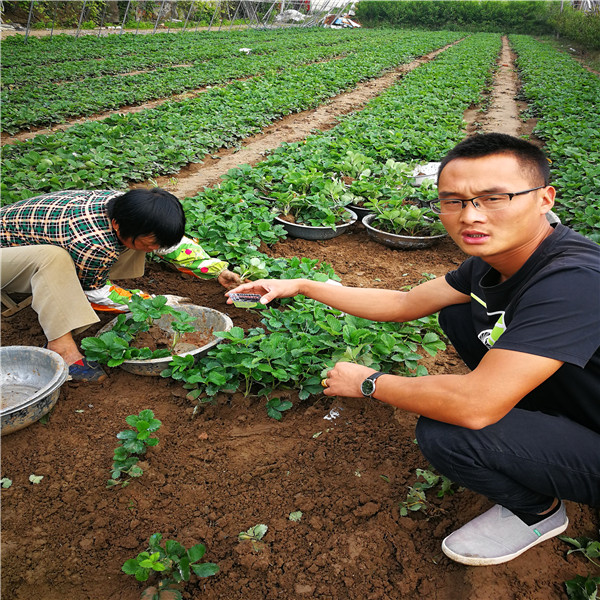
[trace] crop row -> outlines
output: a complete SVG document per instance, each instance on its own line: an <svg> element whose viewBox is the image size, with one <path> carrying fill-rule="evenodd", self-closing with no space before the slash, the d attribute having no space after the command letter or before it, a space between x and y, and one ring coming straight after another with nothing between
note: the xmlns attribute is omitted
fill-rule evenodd
<svg viewBox="0 0 600 600"><path fill-rule="evenodd" d="M261 242L269 244L281 233L281 226L271 224L273 213L268 212L271 204L264 194L305 193L319 175L328 179L358 178L368 165L373 171L366 179L376 181L385 169L393 169L390 158L418 159L439 158L464 132L463 111L471 104L481 100L500 46L498 35L475 36L444 52L439 58L413 71L399 83L374 100L361 112L350 116L327 133L310 137L303 143L285 145L256 167L244 165L229 172L224 183L217 188L208 189L184 203L190 233L201 239L205 248L243 266L251 257L261 259L271 277L309 277L323 280L333 275L328 265L317 265L305 259L272 259L257 250ZM274 390L286 387L297 389L301 399L320 392L319 384L323 371L339 360L349 360L405 375L427 373L419 364L419 348L433 355L444 347L435 316L405 324L375 323L347 316L301 297L284 302L284 307L265 310L262 326L245 333L238 328L221 335L230 343L216 346L203 361L192 367L182 367L175 375L194 396L206 400L225 388L237 388L244 392L268 396ZM391 135L414 126L414 140L430 134L430 126L445 133L426 147L419 145L409 148L411 140ZM452 90L459 99L446 108L444 119L407 120L418 105L421 113L434 117L444 99L452 96ZM391 137L380 147L374 148L372 142L382 132L390 132Z"/></svg>
<svg viewBox="0 0 600 600"><path fill-rule="evenodd" d="M456 34L445 32L404 35L402 41L381 46L371 51L329 62L304 66L242 82L235 82L224 88L212 89L198 97L178 102L168 102L155 109L124 115L113 115L102 121L85 123L51 135L39 135L31 140L2 147L3 161L2 202L7 203L57 189L124 188L127 180L140 181L156 175L174 173L187 163L200 160L208 153L221 147L235 145L240 139L258 131L278 117L315 106L364 80L372 78L414 56L428 52L456 38Z"/></svg>
<svg viewBox="0 0 600 600"><path fill-rule="evenodd" d="M600 122L599 100L600 96L600 81L597 76L587 71L572 58L548 45L524 36L512 36L511 41L518 55L517 63L523 82L522 92L530 107L527 113L538 118L534 133L545 142L545 149L551 160L552 183L557 189L557 204L555 210L563 222L600 244L600 146L599 142Z"/></svg>
<svg viewBox="0 0 600 600"><path fill-rule="evenodd" d="M264 232L271 234L273 215L267 212L277 197L289 193L296 196L307 195L306 188L317 189L320 179L356 179L349 187L349 192L375 198L390 181L389 172L394 169L387 161L426 161L439 159L464 136L463 113L470 105L480 103L489 83L500 46L500 37L491 33L471 37L440 54L436 59L410 72L401 81L373 100L361 111L346 117L333 129L300 142L283 145L263 161L253 167L246 165L230 170L218 188L206 189L194 198L185 201L189 233L200 238L207 251L220 255L235 263L252 254L261 241L269 244L273 241L264 237ZM361 180L361 174L367 167L370 174Z"/></svg>
<svg viewBox="0 0 600 600"><path fill-rule="evenodd" d="M116 74L181 64L196 64L216 59L235 58L241 54L240 47L249 47L253 55L267 54L283 49L300 54L306 49L317 45L326 46L351 43L371 38L371 36L360 35L355 37L326 35L320 32L327 31L321 29L318 35L314 30L301 38L296 35L267 37L259 32L256 36L237 39L213 39L201 34L187 38L185 46L178 38L172 45L153 46L146 48L142 45L131 54L113 56L111 52L112 46L105 45L107 56L45 64L36 63L6 68L3 64L2 77L2 87L46 84L52 82L70 81L111 74ZM53 53L54 48L46 48L45 52Z"/></svg>
<svg viewBox="0 0 600 600"><path fill-rule="evenodd" d="M330 40L348 39L356 36L356 32L315 29L308 34L308 29L283 29L281 30L253 30L222 32L193 32L155 35L117 34L104 37L86 36L78 39L68 35L37 38L30 37L25 44L23 36L13 36L2 42L3 51L2 62L3 68L19 68L27 66L37 67L49 64L96 60L100 61L133 56L150 57L157 59L173 51L181 57L187 56L189 60L204 60L210 57L214 48L218 55L228 49L238 49L242 46L254 47L258 44L279 43L280 39L301 41L316 35L326 43ZM365 35L366 30L362 30L359 35Z"/></svg>
<svg viewBox="0 0 600 600"><path fill-rule="evenodd" d="M270 70L278 70L337 56L339 51L327 47L306 49L299 60L289 53L254 56L239 56L216 59L204 64L195 66L162 68L149 72L120 76L105 76L80 82L66 83L60 85L50 84L39 86L32 85L2 92L3 113L2 118L2 130L11 133L30 127L49 125L62 122L67 118L79 117L165 97L205 86L221 84L230 80L259 75Z"/></svg>
<svg viewBox="0 0 600 600"><path fill-rule="evenodd" d="M204 86L220 84L232 80L290 68L343 55L361 53L369 50L371 44L369 40L362 38L333 45L305 47L300 54L294 45L267 54L255 56L240 55L217 59L194 66L163 68L150 72L124 76L108 76L61 84L31 85L2 92L2 130L12 133L24 128L62 122L66 118L83 116L168 96ZM397 43L400 34L382 35L378 43L388 47Z"/></svg>

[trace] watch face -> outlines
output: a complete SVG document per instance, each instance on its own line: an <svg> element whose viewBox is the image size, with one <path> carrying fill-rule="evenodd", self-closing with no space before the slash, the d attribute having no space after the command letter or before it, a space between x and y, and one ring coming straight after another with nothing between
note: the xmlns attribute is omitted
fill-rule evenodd
<svg viewBox="0 0 600 600"><path fill-rule="evenodd" d="M361 390L362 394L366 396L370 396L375 390L375 382L370 379L366 379L362 382L361 386Z"/></svg>

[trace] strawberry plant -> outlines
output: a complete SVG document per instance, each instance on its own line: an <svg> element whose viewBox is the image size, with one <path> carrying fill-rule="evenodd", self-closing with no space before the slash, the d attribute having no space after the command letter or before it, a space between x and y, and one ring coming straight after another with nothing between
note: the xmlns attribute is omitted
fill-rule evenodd
<svg viewBox="0 0 600 600"><path fill-rule="evenodd" d="M200 563L207 550L203 544L197 544L188 549L175 540L167 540L161 546L162 534L155 533L150 536L147 550L140 553L137 557L126 561L121 568L124 573L135 576L137 581L144 582L153 574L161 578L156 586L152 586L146 589L142 595L143 600L182 600L182 594L175 586L180 583L189 581L192 573L201 578L213 576L219 572L219 566L214 563Z"/></svg>
<svg viewBox="0 0 600 600"><path fill-rule="evenodd" d="M195 317L183 311L179 311L166 304L167 298L163 296L144 298L134 294L128 304L130 314L120 314L111 330L104 333L97 337L87 337L82 340L81 346L89 360L93 360L111 367L118 366L127 360L146 360L170 356L174 351L175 347L185 332L191 332L195 330ZM170 325L174 332L170 349L158 349L153 351L148 348L135 348L130 345L139 333L150 330L155 321L165 315L170 315L174 318Z"/></svg>
<svg viewBox="0 0 600 600"><path fill-rule="evenodd" d="M276 420L281 420L283 412L289 409L293 406L292 402L284 400L283 401L279 398L272 398L267 401L266 406L268 415Z"/></svg>
<svg viewBox="0 0 600 600"><path fill-rule="evenodd" d="M133 428L122 431L117 434L120 444L114 452L111 476L107 483L107 488L119 485L125 487L130 484L131 478L141 477L143 470L137 464L141 455L145 454L148 447L156 446L159 442L158 438L150 436L160 428L162 422L155 418L152 410L142 410L138 415L129 415L125 421ZM123 474L129 476L129 479L119 480Z"/></svg>
<svg viewBox="0 0 600 600"><path fill-rule="evenodd" d="M129 342L133 338L129 336L129 340L121 334L114 331L107 331L99 336L84 338L81 342L81 347L84 352L87 359L92 360L111 367L115 367L120 365L127 360L147 360L157 358L163 358L170 355L170 351L165 349L160 349L153 351L148 348L134 348L130 347Z"/></svg>
<svg viewBox="0 0 600 600"><path fill-rule="evenodd" d="M172 353L174 353L176 347L184 333L192 332L196 330L196 318L194 315L181 311L175 311L174 315L175 319L171 323L171 328L173 329L174 333L170 349L168 350Z"/></svg>
<svg viewBox="0 0 600 600"><path fill-rule="evenodd" d="M426 491L439 485L440 487L437 493L437 497L441 498L445 496L455 494L452 488L453 482L445 476L436 473L430 469L416 469L417 480L409 489L406 500L400 503L400 512L401 516L407 516L409 511L413 512L420 511L426 512L428 505L428 501L426 495Z"/></svg>
<svg viewBox="0 0 600 600"><path fill-rule="evenodd" d="M172 363L169 367L175 378L183 381L190 398L202 398L201 402L211 398L223 389L238 389L247 396L253 395L267 397L276 389L291 388L299 390L300 400L323 393L320 383L323 367L330 368L349 351L353 361L381 370L409 375L422 375L428 372L418 362L421 357L417 351L420 346L432 356L446 347L435 330L434 316L403 324L378 323L344 314L314 301L299 297L281 301L281 308L264 309L262 325L245 332L239 327L215 334L228 342L214 347L203 360L195 364ZM281 413L289 408L286 403L274 399L267 402L267 413L274 418L281 417Z"/></svg>
<svg viewBox="0 0 600 600"><path fill-rule="evenodd" d="M267 277L269 273L267 269L265 260L258 257L253 257L242 264L235 267L234 272L238 273L242 281L249 280L255 280Z"/></svg>
<svg viewBox="0 0 600 600"><path fill-rule="evenodd" d="M388 203L376 201L369 204L375 209L376 217L371 223L372 226L380 230L397 235L418 236L429 236L445 233L445 229L429 208L402 203L403 201L395 203L389 202Z"/></svg>

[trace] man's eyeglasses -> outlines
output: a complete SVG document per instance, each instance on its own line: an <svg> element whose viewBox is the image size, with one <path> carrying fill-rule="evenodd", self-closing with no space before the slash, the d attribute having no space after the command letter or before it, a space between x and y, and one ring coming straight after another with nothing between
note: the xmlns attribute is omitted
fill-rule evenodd
<svg viewBox="0 0 600 600"><path fill-rule="evenodd" d="M514 193L501 193L487 194L464 200L449 198L439 198L428 203L433 212L440 214L446 214L459 213L465 206L470 201L476 209L483 212L498 210L505 208L508 206L513 197L526 194L547 187L545 186L538 186L538 187Z"/></svg>

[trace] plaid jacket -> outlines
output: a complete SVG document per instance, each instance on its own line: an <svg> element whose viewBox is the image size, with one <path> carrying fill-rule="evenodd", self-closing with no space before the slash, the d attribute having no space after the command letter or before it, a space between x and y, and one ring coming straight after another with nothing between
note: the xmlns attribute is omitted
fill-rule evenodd
<svg viewBox="0 0 600 600"><path fill-rule="evenodd" d="M122 195L122 192L106 191L76 191L70 190L51 193L20 201L0 209L1 224L0 235L0 245L5 246L34 245L46 244L59 246L68 251L74 262L78 277L84 290L96 289L105 285L111 267L126 248L120 242L111 226L106 207L107 203L111 198Z"/></svg>

